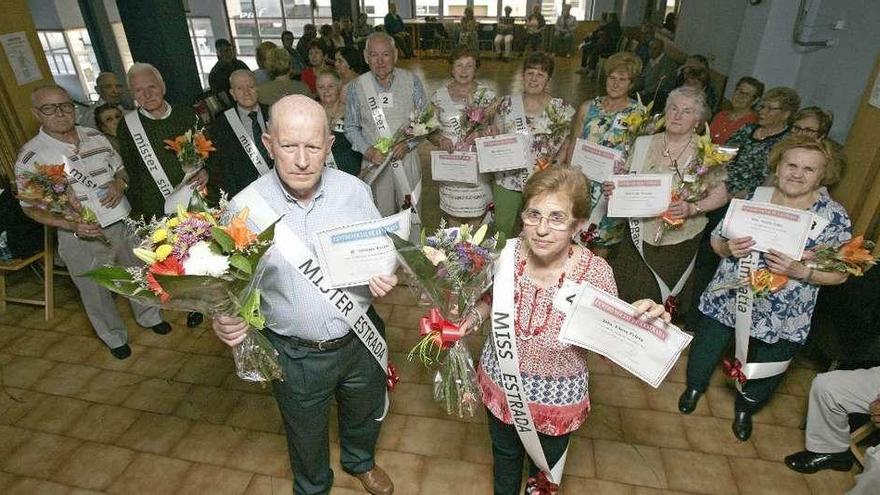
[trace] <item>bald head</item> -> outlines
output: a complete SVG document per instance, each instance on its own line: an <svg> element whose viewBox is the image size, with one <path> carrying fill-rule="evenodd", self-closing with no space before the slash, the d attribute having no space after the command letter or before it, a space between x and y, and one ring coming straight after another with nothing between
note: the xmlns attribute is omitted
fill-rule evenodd
<svg viewBox="0 0 880 495"><path fill-rule="evenodd" d="M315 125L326 131L327 127L326 113L321 105L312 98L302 95L290 95L282 98L272 105L270 112L272 117L269 124L269 130L270 134L274 134L277 128L281 128L289 126L303 127Z"/></svg>
<svg viewBox="0 0 880 495"><path fill-rule="evenodd" d="M33 90L31 94L31 102L33 108L38 108L47 98L56 99L52 97L63 96L68 101L70 101L69 96L65 89L58 85L54 84L44 85Z"/></svg>
<svg viewBox="0 0 880 495"><path fill-rule="evenodd" d="M121 103L123 92L123 86L114 72L101 72L96 79L96 91L105 103L115 106Z"/></svg>
<svg viewBox="0 0 880 495"><path fill-rule="evenodd" d="M74 131L75 119L75 107L66 91L58 85L47 85L34 90L31 95L32 113L39 121L43 130L53 136L59 136Z"/></svg>

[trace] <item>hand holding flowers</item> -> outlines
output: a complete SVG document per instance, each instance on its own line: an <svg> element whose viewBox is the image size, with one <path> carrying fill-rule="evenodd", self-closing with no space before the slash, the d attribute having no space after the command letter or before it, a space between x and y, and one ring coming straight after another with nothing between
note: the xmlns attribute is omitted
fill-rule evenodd
<svg viewBox="0 0 880 495"><path fill-rule="evenodd" d="M87 207L83 206L77 198L69 176L65 171L63 164L36 164L34 172L28 172L21 174L18 178L18 198L39 209L44 210L71 223L69 230L73 230L76 235L85 238L104 238L95 213Z"/></svg>

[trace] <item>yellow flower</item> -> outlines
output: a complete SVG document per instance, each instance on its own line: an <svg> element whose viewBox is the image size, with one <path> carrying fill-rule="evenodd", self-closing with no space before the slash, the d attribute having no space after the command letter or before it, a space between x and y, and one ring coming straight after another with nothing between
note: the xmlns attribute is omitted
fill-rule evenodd
<svg viewBox="0 0 880 495"><path fill-rule="evenodd" d="M173 217L168 220L167 219L166 226L169 228L173 228L179 225L180 221L181 220L177 217Z"/></svg>
<svg viewBox="0 0 880 495"><path fill-rule="evenodd" d="M150 240L154 243L158 243L163 241L167 239L169 233L167 229L161 228L153 232Z"/></svg>
<svg viewBox="0 0 880 495"><path fill-rule="evenodd" d="M173 249L171 245L167 244L164 244L156 248L155 252L156 260L161 262L165 260L171 253Z"/></svg>
<svg viewBox="0 0 880 495"><path fill-rule="evenodd" d="M151 265L156 262L157 258L155 253L153 251L143 248L134 248L133 252L138 258L146 263L146 264Z"/></svg>

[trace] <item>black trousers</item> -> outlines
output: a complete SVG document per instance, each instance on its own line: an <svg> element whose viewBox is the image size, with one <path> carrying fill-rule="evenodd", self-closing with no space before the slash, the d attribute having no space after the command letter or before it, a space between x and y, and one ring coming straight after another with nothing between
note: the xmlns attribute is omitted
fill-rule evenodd
<svg viewBox="0 0 880 495"><path fill-rule="evenodd" d="M522 481L523 462L526 455L524 447L514 426L502 422L487 410L489 421L489 431L492 443L494 470L494 495L518 495ZM559 436L552 436L538 433L539 439L550 468L556 463L568 447L570 433ZM535 476L539 471L536 465L529 458L529 476Z"/></svg>
<svg viewBox="0 0 880 495"><path fill-rule="evenodd" d="M695 329L695 337L691 345L687 369L687 385L701 392L705 391L708 386L712 372L733 338L735 330L705 315L701 315L698 325ZM743 387L743 392L737 396L734 408L738 411L757 412L769 401L785 374L781 374L761 379L748 380ZM749 343L749 362L769 362L784 361L792 358L800 345L786 340L781 340L771 344L752 338Z"/></svg>

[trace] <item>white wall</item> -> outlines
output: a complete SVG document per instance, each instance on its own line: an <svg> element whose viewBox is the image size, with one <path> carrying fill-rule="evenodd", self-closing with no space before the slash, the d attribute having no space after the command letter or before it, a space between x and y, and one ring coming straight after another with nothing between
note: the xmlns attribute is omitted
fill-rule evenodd
<svg viewBox="0 0 880 495"><path fill-rule="evenodd" d="M701 0L697 1L687 1L683 3L679 14L674 42L679 48L687 53L701 53L709 59L711 68L724 74L729 73L737 47L736 41L739 37L747 7L747 1L733 1L711 2ZM707 31L711 32L711 36L706 36Z"/></svg>

